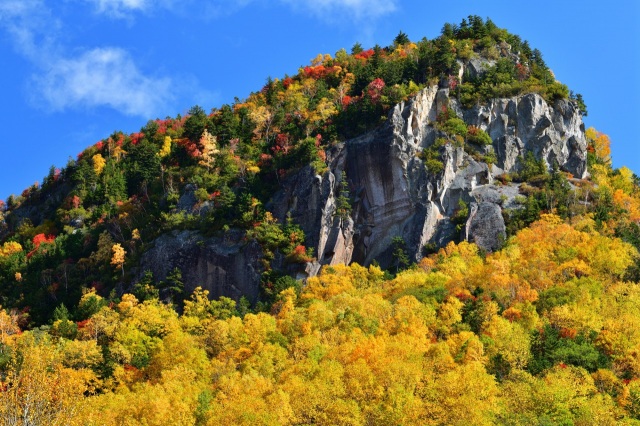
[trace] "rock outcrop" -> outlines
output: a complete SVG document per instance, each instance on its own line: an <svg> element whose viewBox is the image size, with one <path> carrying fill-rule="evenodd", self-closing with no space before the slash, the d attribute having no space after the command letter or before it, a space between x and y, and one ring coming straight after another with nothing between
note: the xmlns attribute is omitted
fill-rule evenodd
<svg viewBox="0 0 640 426"><path fill-rule="evenodd" d="M367 265L374 260L387 267L392 261L392 239L399 236L404 240L408 254L415 260L422 258L424 245L432 243L440 247L452 240L466 239L489 251L497 250L505 239L505 226L502 216L502 206L512 205L517 192L516 187L498 187L492 184L494 177L500 174L519 171L520 161L529 151L550 169L555 162L564 170L579 178L586 176L586 143L583 124L577 107L572 101L560 100L550 105L538 94L529 94L506 99L499 99L465 110L449 95L448 90L434 86L422 90L413 100L396 105L384 126L357 138L337 145L329 155L330 170L320 177L307 167L284 184L269 206L281 221L289 214L302 227L317 255L317 263L307 269L313 275L320 265L356 262ZM440 110L448 105L468 124L479 127L490 135L493 145L476 149L484 154L494 153L497 164L491 165L477 161L461 147L446 145L443 149L443 171L428 171L419 155L426 148L430 147L441 134L433 125ZM336 199L343 170L347 177L353 201L350 219L336 216ZM451 218L457 217L460 206L467 206L469 213L465 223L454 223Z"/></svg>
<svg viewBox="0 0 640 426"><path fill-rule="evenodd" d="M151 249L143 254L140 264L141 271L152 271L157 281L165 280L168 274L176 267L181 271L186 293L189 294L198 286L210 291L210 297L216 298L224 296L239 300L243 295L253 304L259 297L261 247L254 241L245 241L243 233L239 231L228 231L223 238L205 238L195 231L175 231L163 235L155 240Z"/></svg>
<svg viewBox="0 0 640 426"><path fill-rule="evenodd" d="M578 178L586 176L586 142L580 112L573 102L562 100L550 105L536 93L505 99L499 99L465 110L449 94L448 90L433 86L420 91L413 100L399 104L392 110L386 123L370 133L337 145L326 154L330 170L318 176L310 165L284 181L267 206L281 222L290 217L305 231L308 246L314 248L318 261L307 264L305 271L297 271L297 278L315 275L322 265L357 262L366 266L376 260L383 268L392 265L392 240L401 236L410 259L417 261L423 256L425 245L441 247L451 241L465 239L488 251L499 249L506 236L502 207L513 208L518 190L516 185L499 186L492 184L496 175L520 170L522 158L530 151L550 168L555 163ZM175 266L181 269L187 292L199 285L209 290L213 297L224 295L239 299L243 294L253 303L259 298L260 266L260 247L256 242L246 241L240 231L228 231L223 238L203 238L198 233L184 231L167 234L157 239L153 247L142 258L141 270L152 270L156 279L162 281ZM493 154L496 160L493 165L478 161L468 154L462 146L446 145L440 149L443 170L428 170L420 155L444 134L433 125L440 110L450 107L469 125L473 125L487 132L493 141L492 145L472 147L480 154ZM335 212L344 171L353 201L349 217L341 217ZM180 209L190 211L195 201L194 189L189 187L180 199Z"/></svg>

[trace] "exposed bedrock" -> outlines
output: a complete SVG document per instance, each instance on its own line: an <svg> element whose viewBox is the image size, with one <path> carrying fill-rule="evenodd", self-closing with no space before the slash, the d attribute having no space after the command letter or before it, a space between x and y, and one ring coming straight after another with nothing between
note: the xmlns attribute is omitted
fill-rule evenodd
<svg viewBox="0 0 640 426"><path fill-rule="evenodd" d="M516 186L493 186L493 177L501 173L518 171L520 161L529 151L538 159L542 159L550 170L554 163L579 179L586 176L586 143L583 123L578 109L572 101L561 100L550 105L538 94L529 94L507 99L495 99L467 110L461 108L455 99L449 98L447 90L433 86L423 90L413 100L396 105L383 127L334 147L329 156L330 169L320 177L307 167L287 181L273 199L269 206L281 221L288 214L301 225L307 236L309 245L315 248L317 263L308 267L308 273L314 274L320 265L356 262L366 265L376 260L384 267L392 263L392 239L401 236L411 258L417 261L422 257L425 245L443 246L450 241L464 239L474 242L484 250L497 250L505 239L505 227L501 212L502 207L512 205L517 192ZM433 125L440 110L448 105L469 125L477 126L489 134L493 142L490 147L475 147L481 152L494 151L497 162L492 166L475 160L461 147L447 145L441 149L443 168L440 172L428 171L419 154L442 135ZM352 197L352 211L349 219L336 216L336 199L343 170L345 171ZM468 213L465 223L451 222L463 205Z"/></svg>

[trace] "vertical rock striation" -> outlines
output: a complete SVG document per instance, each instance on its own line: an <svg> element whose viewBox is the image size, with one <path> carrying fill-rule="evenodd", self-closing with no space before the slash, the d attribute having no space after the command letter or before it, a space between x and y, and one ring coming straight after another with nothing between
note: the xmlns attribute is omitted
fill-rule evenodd
<svg viewBox="0 0 640 426"><path fill-rule="evenodd" d="M307 273L314 274L320 265L356 262L366 265L375 260L383 266L392 264L391 242L394 237L402 236L411 259L418 260L422 257L424 245L431 243L440 246L459 238L473 241L488 252L499 248L505 236L505 226L501 212L501 203L517 195L517 190L493 186L493 177L499 174L518 171L521 158L530 152L550 169L554 163L580 179L586 176L586 143L583 123L577 106L572 101L560 100L550 105L538 94L528 94L506 99L495 99L470 109L462 109L455 99L449 97L448 90L432 86L418 93L414 99L401 103L394 108L385 124L371 132L336 146L330 154L330 170L322 176L314 175L311 168L306 168L288 181L273 199L270 207L281 221L288 214L301 225L317 255L317 263L309 267ZM478 148L486 153L493 151L497 160L493 166L475 160L461 147L446 145L443 149L443 169L440 173L428 170L419 156L423 149L432 145L441 134L433 125L440 110L448 105L469 125L477 126L489 134L493 142L491 146ZM351 217L347 219L337 218L335 201L340 185L339 178L345 170L353 201ZM466 224L456 226L451 220L461 205L460 200L470 209Z"/></svg>
<svg viewBox="0 0 640 426"><path fill-rule="evenodd" d="M517 186L495 186L492 179L499 174L518 171L521 160L529 151L549 168L555 163L579 179L586 176L586 143L581 115L573 102L562 100L550 105L538 94L528 94L507 99L495 99L470 109L463 109L447 90L432 86L421 91L412 100L398 104L382 126L357 138L335 145L328 153L329 170L321 176L308 166L286 179L266 207L282 222L289 216L305 231L308 246L314 248L318 260L308 264L298 278L315 275L322 265L357 262L366 265L374 261L385 267L392 264L392 240L399 236L404 240L408 256L417 262L422 256L426 244L441 247L453 240L465 239L488 251L498 250L506 235L501 206L511 206L518 191ZM254 303L259 297L261 249L257 243L245 241L241 231L229 231L225 238L202 238L198 233L184 231L167 234L157 239L152 249L142 256L141 270L150 269L160 281L175 267L181 269L188 292L199 285L209 290L214 297L224 295L238 299L244 294ZM443 170L428 170L420 155L443 135L433 124L439 111L448 106L466 123L480 128L490 134L492 145L473 148L484 154L494 152L497 164L491 165L477 161L460 147L449 144L440 149ZM336 203L344 170L350 191L353 208L348 218L337 215ZM193 193L185 193L180 202L187 205L193 202ZM465 206L466 217L458 211Z"/></svg>

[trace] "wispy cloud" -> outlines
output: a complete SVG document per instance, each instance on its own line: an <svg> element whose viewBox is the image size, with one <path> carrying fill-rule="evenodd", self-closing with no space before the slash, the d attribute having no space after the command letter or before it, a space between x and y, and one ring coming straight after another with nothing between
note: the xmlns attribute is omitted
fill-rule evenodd
<svg viewBox="0 0 640 426"><path fill-rule="evenodd" d="M149 116L163 110L173 98L174 83L171 78L146 75L136 64L131 55L125 50L114 47L92 48L71 56L65 46L61 44L58 32L62 26L54 16L43 0L1 0L0 5L0 26L10 37L16 50L33 64L35 71L31 78L30 93L32 102L40 107L56 111L80 107L109 107L129 115ZM130 8L145 7L146 0L95 0L103 3L106 9L110 3L118 3Z"/></svg>
<svg viewBox="0 0 640 426"><path fill-rule="evenodd" d="M22 55L32 60L39 58L44 54L49 55L56 51L55 44L56 34L60 27L60 22L54 18L42 0L3 0L0 4L0 29L4 29L12 39L15 49Z"/></svg>
<svg viewBox="0 0 640 426"><path fill-rule="evenodd" d="M169 9L175 12L187 9L191 11L199 10L198 16L214 18L234 13L248 5L257 3L268 4L265 0L213 0L202 2L191 0L82 0L94 5L97 12L106 14L114 18L123 18L130 19L137 13L142 12L147 13L164 9ZM345 18L356 20L376 19L384 15L394 12L397 8L397 0L276 0L281 3L301 13L310 13L320 19L331 22L341 20Z"/></svg>
<svg viewBox="0 0 640 426"><path fill-rule="evenodd" d="M96 48L74 58L62 58L50 64L50 70L44 74L34 77L41 96L54 110L63 110L71 107L84 106L92 107L107 106L130 115L150 116L162 110L173 97L171 90L172 86L172 79L150 77L141 72L127 52L117 48Z"/></svg>
<svg viewBox="0 0 640 426"><path fill-rule="evenodd" d="M359 20L368 19L375 19L395 11L397 0L279 0L282 2L289 5L297 10L306 10L323 19L332 21L347 16L351 19Z"/></svg>
<svg viewBox="0 0 640 426"><path fill-rule="evenodd" d="M84 0L94 5L98 13L106 13L115 17L126 17L128 12L133 11L141 11L148 8L150 2L146 0Z"/></svg>
<svg viewBox="0 0 640 426"><path fill-rule="evenodd" d="M122 19L130 19L134 17L135 13L150 13L162 10L168 10L175 11L182 10L186 8L190 8L199 3L193 0L77 0L93 5L96 13L108 15L113 18ZM206 1L204 5L208 4Z"/></svg>

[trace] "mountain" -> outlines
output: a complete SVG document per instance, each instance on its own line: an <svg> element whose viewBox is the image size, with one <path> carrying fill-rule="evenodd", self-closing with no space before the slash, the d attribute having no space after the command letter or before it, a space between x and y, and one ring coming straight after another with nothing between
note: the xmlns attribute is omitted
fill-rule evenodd
<svg viewBox="0 0 640 426"><path fill-rule="evenodd" d="M343 48L334 56L320 55L293 76L268 80L266 85L245 100L213 109L209 115L197 105L184 117L151 120L136 134L115 133L83 151L62 170L51 170L41 185L26 189L20 197L9 197L2 218L0 237L14 248L0 279L3 305L28 311L35 324L45 322L58 305L75 306L88 286L107 296L132 291L144 300L146 288L176 302L200 285L214 297L224 296L269 304L278 292L298 280L318 273L321 266L341 263L378 264L384 268L407 266L452 241L472 241L488 252L501 248L508 235L535 219L537 210L576 210L578 200L566 198L571 188L587 176L588 144L581 117L587 111L582 98L554 79L540 52L491 22L473 17L458 26L444 26L441 38L413 43L401 32L391 46L364 50L356 44L349 56ZM545 195L551 182L562 199L544 200L529 190L532 201L522 208L522 197L531 178ZM116 245L122 254L115 260ZM171 274L177 284L166 281Z"/></svg>
<svg viewBox="0 0 640 426"><path fill-rule="evenodd" d="M52 169L42 183L6 200L0 219L0 419L33 424L632 424L640 419L640 181L628 168L612 169L608 137L581 122L587 111L583 99L556 80L537 49L490 21L473 16L457 25L445 24L439 38L412 43L401 31L391 45L318 56L294 75L268 81L260 91L207 113L197 105L184 117L151 120L136 134L116 132L84 150L62 170Z"/></svg>

